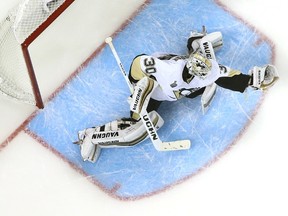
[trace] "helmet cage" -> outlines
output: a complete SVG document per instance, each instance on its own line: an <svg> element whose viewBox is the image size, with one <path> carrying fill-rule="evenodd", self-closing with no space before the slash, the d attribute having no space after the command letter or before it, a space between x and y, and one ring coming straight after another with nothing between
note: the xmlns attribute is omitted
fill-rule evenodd
<svg viewBox="0 0 288 216"><path fill-rule="evenodd" d="M195 53L197 54L191 54L188 59L186 65L186 66L188 69L189 74L196 76L202 79L205 79L212 67L211 61L208 59L199 54Z"/></svg>

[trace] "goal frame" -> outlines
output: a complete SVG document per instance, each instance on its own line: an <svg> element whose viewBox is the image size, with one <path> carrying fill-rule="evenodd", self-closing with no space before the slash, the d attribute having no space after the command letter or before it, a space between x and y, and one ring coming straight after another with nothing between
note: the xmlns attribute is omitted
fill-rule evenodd
<svg viewBox="0 0 288 216"><path fill-rule="evenodd" d="M36 106L41 109L45 108L44 107L44 103L41 94L39 86L37 80L31 57L29 51L29 47L42 33L43 32L67 9L75 0L65 0L62 5L61 5L36 29L29 35L21 45L21 47L26 65L31 84L35 100Z"/></svg>

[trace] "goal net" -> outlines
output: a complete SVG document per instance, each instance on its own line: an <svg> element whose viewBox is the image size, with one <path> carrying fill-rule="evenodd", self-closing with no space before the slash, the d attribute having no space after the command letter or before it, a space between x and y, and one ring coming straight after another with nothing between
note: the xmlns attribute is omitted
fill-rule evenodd
<svg viewBox="0 0 288 216"><path fill-rule="evenodd" d="M33 68L33 59L31 59L28 48L43 31L62 13L72 4L74 0L24 0L15 8L11 10L4 20L0 21L0 93L20 101L38 106L39 108L43 108L44 106L37 80L37 75Z"/></svg>

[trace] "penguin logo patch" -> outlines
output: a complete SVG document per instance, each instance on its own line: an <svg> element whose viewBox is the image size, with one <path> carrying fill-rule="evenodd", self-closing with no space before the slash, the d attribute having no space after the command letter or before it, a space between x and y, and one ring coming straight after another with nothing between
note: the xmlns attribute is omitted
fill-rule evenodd
<svg viewBox="0 0 288 216"><path fill-rule="evenodd" d="M171 84L169 85L173 88L177 87L177 81L175 81Z"/></svg>

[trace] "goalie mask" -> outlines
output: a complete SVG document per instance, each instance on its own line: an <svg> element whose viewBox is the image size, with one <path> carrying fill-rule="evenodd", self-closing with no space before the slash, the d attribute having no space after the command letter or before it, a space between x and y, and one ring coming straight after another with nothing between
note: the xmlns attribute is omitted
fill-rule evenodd
<svg viewBox="0 0 288 216"><path fill-rule="evenodd" d="M196 76L202 79L205 79L212 67L210 60L197 53L195 54L191 54L188 59L186 65L186 66L188 69L189 74L192 75Z"/></svg>

